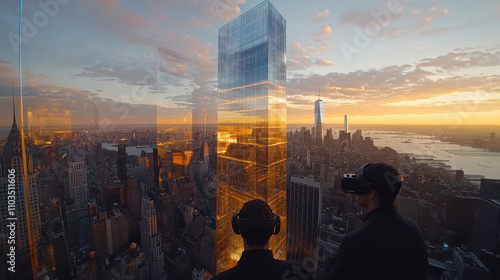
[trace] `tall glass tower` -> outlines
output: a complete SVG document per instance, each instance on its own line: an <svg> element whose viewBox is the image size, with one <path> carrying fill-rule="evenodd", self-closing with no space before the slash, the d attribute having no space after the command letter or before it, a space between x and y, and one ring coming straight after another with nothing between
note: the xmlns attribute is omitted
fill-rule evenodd
<svg viewBox="0 0 500 280"><path fill-rule="evenodd" d="M314 122L315 131L314 140L315 144L319 146L323 146L324 136L324 113L323 100L319 99L315 101Z"/></svg>
<svg viewBox="0 0 500 280"><path fill-rule="evenodd" d="M217 202L216 246L217 274L234 266L240 257L243 250L243 243L241 237L233 233L231 226L232 215L242 207L245 202L257 198L266 201L281 218L281 234L271 237L270 246L276 258L285 259L286 255L287 204L286 197L286 21L269 1L265 1L219 29L218 85L219 89L218 112Z"/></svg>

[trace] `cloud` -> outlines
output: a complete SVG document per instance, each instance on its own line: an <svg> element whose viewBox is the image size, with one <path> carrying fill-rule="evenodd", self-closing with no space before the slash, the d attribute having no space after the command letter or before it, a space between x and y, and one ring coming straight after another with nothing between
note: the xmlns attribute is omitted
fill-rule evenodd
<svg viewBox="0 0 500 280"><path fill-rule="evenodd" d="M321 97L325 102L325 114L349 114L369 116L383 115L389 112L393 114L420 114L441 113L449 111L456 112L485 112L496 110L500 107L500 75L490 74L491 75L479 74L475 75L467 74L460 75L448 71L462 67L469 67L473 64L479 67L499 66L497 47L482 51L475 49L456 51L446 55L422 60L420 63L388 66L378 69L359 70L346 73L332 72L324 75L314 74L308 76L300 75L291 75L287 83L287 88L289 115L295 118L308 118L312 105L317 96L317 92L321 89ZM341 107L342 111L329 111L330 107Z"/></svg>
<svg viewBox="0 0 500 280"><path fill-rule="evenodd" d="M453 30L456 30L462 28L459 26L445 26L447 27L443 27L432 29L431 29L421 32L421 35L424 36L433 36L443 34Z"/></svg>
<svg viewBox="0 0 500 280"><path fill-rule="evenodd" d="M444 55L433 58L424 59L417 65L420 67L435 67L439 68L443 70L454 70L473 67L477 67L500 66L500 46L495 49L485 50L466 50L458 49L448 53Z"/></svg>
<svg viewBox="0 0 500 280"><path fill-rule="evenodd" d="M186 57L176 52L166 48L158 47L159 62L159 66L158 70L165 73L180 77L186 77L186 73L188 68L189 59Z"/></svg>
<svg viewBox="0 0 500 280"><path fill-rule="evenodd" d="M149 73L147 67L136 64L129 61L113 61L96 61L95 63L83 66L83 70L73 76L77 77L98 78L106 78L107 81L118 81L125 84L136 86L141 85L154 86L156 82L156 73ZM151 65L149 69L154 70L156 66Z"/></svg>
<svg viewBox="0 0 500 280"><path fill-rule="evenodd" d="M116 9L120 2L120 0L98 0L99 3L103 9L110 12L116 10Z"/></svg>
<svg viewBox="0 0 500 280"><path fill-rule="evenodd" d="M312 66L312 62L307 50L298 42L293 40L290 53L290 57L287 62L289 63L289 69L292 70L304 70Z"/></svg>
<svg viewBox="0 0 500 280"><path fill-rule="evenodd" d="M345 26L353 25L357 26L364 27L367 22L371 21L373 17L367 9L358 9L360 10L355 10L346 12L344 13L339 16L339 21L340 25Z"/></svg>
<svg viewBox="0 0 500 280"><path fill-rule="evenodd" d="M0 85L5 85L18 84L19 82L18 74L16 72L17 69L13 68L11 64L9 62L5 61L1 61L0 64Z"/></svg>
<svg viewBox="0 0 500 280"><path fill-rule="evenodd" d="M28 86L23 87L23 103L25 111L31 110L34 114L35 122L39 122L44 125L61 125L65 124L74 125L88 125L93 117L93 104L95 99L97 103L99 121L104 124L105 128L109 129L116 125L131 124L152 124L157 123L157 106L141 104L135 104L117 101L106 98L97 97L97 93L89 91L46 84L40 85L34 87ZM0 125L9 125L12 120L11 99L11 90L10 86L0 85Z"/></svg>
<svg viewBox="0 0 500 280"><path fill-rule="evenodd" d="M205 2L208 4L203 8L203 14L210 19L214 19L218 18L223 21L227 22L236 18L241 12L239 5L245 4L247 0L210 0Z"/></svg>
<svg viewBox="0 0 500 280"><path fill-rule="evenodd" d="M324 26L318 31L313 40L304 42L292 41L290 55L288 59L288 70L304 70L309 68L315 65L332 65L330 61L317 57L317 56L325 53L331 48L333 44L327 42L327 38L332 36L332 30L330 26Z"/></svg>
<svg viewBox="0 0 500 280"><path fill-rule="evenodd" d="M322 35L327 36L331 36L332 34L332 30L330 26L325 26L322 30Z"/></svg>
<svg viewBox="0 0 500 280"><path fill-rule="evenodd" d="M315 21L322 22L328 17L330 16L330 10L328 9L325 10L317 14L315 18Z"/></svg>
<svg viewBox="0 0 500 280"><path fill-rule="evenodd" d="M97 0L90 0L81 2L83 9L89 13L88 17L83 18L85 26L89 24L88 20L91 19L90 23L95 25L95 30L105 33L105 35L121 39L121 40L141 45L148 45L152 42L147 39L147 33L144 32L144 29L147 25L145 20L134 10L118 4L115 5L114 2L108 3L107 1Z"/></svg>
<svg viewBox="0 0 500 280"><path fill-rule="evenodd" d="M330 61L326 60L327 59L316 58L315 64L321 66L331 66L334 64Z"/></svg>
<svg viewBox="0 0 500 280"><path fill-rule="evenodd" d="M390 102L383 105L388 106L396 106L415 107L438 106L443 106L456 105L466 103L481 103L486 104L491 102L497 104L500 102L500 92L482 92L478 93L464 92L450 94L434 96L427 98L408 101Z"/></svg>
<svg viewBox="0 0 500 280"><path fill-rule="evenodd" d="M460 26L443 26L436 28L432 28L443 16L447 16L449 14L449 10L445 9L441 9L436 6L431 6L427 9L420 9L412 8L406 17L409 19L415 18L416 22L413 26L407 27L397 27L390 25L381 32L379 36L389 37L391 38L410 33L419 33L424 36L433 36L441 34L449 31L455 29L460 28ZM404 12L396 17L392 15L393 20L399 18L403 17Z"/></svg>

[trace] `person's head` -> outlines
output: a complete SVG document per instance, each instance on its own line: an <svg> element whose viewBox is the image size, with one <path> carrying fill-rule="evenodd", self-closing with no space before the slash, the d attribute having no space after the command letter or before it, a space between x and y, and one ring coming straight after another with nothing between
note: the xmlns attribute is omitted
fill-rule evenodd
<svg viewBox="0 0 500 280"><path fill-rule="evenodd" d="M356 194L356 198L359 206L372 210L380 205L392 205L401 187L402 181L402 177L395 168L390 165L383 163L369 163L362 166L357 175L344 175L342 186L343 190L347 192Z"/></svg>
<svg viewBox="0 0 500 280"><path fill-rule="evenodd" d="M233 231L237 234L241 234L245 243L245 249L254 248L254 249L267 248L271 235L279 233L280 221L279 216L273 212L267 203L259 199L255 199L247 202L243 205L242 209L233 216L232 223Z"/></svg>

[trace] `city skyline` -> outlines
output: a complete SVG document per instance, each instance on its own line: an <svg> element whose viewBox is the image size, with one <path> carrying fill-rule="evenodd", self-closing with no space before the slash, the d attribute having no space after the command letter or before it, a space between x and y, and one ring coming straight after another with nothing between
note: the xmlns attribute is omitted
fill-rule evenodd
<svg viewBox="0 0 500 280"><path fill-rule="evenodd" d="M50 130L43 136L53 140L48 143L35 137L26 139L27 171L32 172L26 179L28 188L25 202L29 210L35 243L30 241L33 275L38 279L55 276L65 279L89 278L108 279L124 276L129 279L207 279L216 273L215 264L225 260L216 251L232 247L231 259L238 258L238 246L215 243L217 229L227 230L228 222L216 226L217 184L217 177L231 177L232 183L246 174L237 172L240 165L228 162L229 155L222 155L228 170L217 170L217 142L221 140L214 131L204 132L193 144L193 150L170 150L154 148L155 140L173 136L170 131L157 132L131 129L109 132L78 130L67 133ZM301 270L322 277L329 266L333 257L337 254L342 237L360 225L360 208L356 207L353 196L343 193L340 188L341 175L355 170L362 162L383 161L398 166L406 180L395 207L400 214L418 223L428 242L429 274L438 279L440 275L463 275L478 274L498 278L500 258L495 253L499 247L497 242L500 202L494 197L500 195L500 180L495 180L497 173L486 176L469 175L470 168L453 169L452 147L435 138L441 148L436 149L430 137L401 131L366 131L366 138L360 129L351 134L340 130L338 139L327 129L324 146L315 144L310 130L305 128L287 133L287 141L288 211L287 259L302 262ZM23 150L14 115L13 126L1 153L3 168L8 168L9 162L20 167L19 151ZM482 153L487 161L486 168L497 170L499 156L485 150L500 148L495 132L490 132L487 138L474 138L469 145L486 147ZM408 146L401 151L399 143L406 145L412 141L430 144L433 156L422 156L425 150L410 154ZM458 155L461 161L477 165L478 148L472 155L462 147ZM227 149L234 153L248 152L244 145L235 146L243 141L228 141L234 146ZM11 176L0 178L3 191L11 186ZM22 208L22 190L18 190L16 209ZM25 269L27 275L13 274L7 275L30 280L30 269ZM450 152L446 159L438 157L442 151ZM127 173L126 180L120 180L119 173ZM124 166L120 163L124 152L126 157ZM386 144L377 148L375 143L382 141ZM232 104L246 102L232 99ZM22 188L22 181L12 184ZM236 197L226 196L231 203ZM7 216L5 206L0 212ZM195 156L186 159L182 154ZM148 147L146 152L138 147ZM250 198L244 194L242 200Z"/></svg>
<svg viewBox="0 0 500 280"><path fill-rule="evenodd" d="M326 125L342 123L342 115L349 114L351 124L398 124L492 125L499 116L499 76L494 74L500 69L500 43L494 35L498 30L500 4L490 0L478 3L394 1L399 4L392 8L387 1L372 1L368 3L323 3L318 1L301 8L283 1L272 1L284 16L292 18L287 38L288 56L288 124L312 121L311 111L319 87L324 101ZM176 122L190 119L186 112L201 104L206 108L207 123L216 123L217 79L217 29L262 1L175 1L164 4L151 0L142 5L127 1L97 1L72 1L49 8L26 2L24 8L26 23L23 45L24 74L23 89L25 112L31 107L36 111L50 110L53 114L52 122L68 118L73 125L87 124L93 117L94 100L98 102L99 117L117 124L127 123L139 124L153 120L160 123L172 115L180 115ZM12 84L18 85L18 62L15 37L18 27L18 2L4 2L0 15L3 23L0 32L7 36L0 43L6 51L0 54L0 99L7 100ZM6 102L0 102L0 125L10 125ZM34 16L44 12L48 20L42 24L35 25ZM149 110L158 103L157 116Z"/></svg>
<svg viewBox="0 0 500 280"><path fill-rule="evenodd" d="M398 214L416 222L425 239L431 279L466 277L472 273L500 277L500 198L500 130L500 39L490 35L500 32L500 2L384 0L343 2L266 0L146 0L66 0L26 1L1 4L0 15L0 48L0 108L0 212L4 217L16 215L16 230L2 220L2 248L0 278L45 279L208 279L235 266L247 247L233 222L246 201L263 199L275 213L276 230L266 245L276 259L294 261L292 276L300 270L321 279L334 261L342 239L363 224L361 217L371 211L358 204L356 197L343 191L342 178L370 161L392 164L405 179L394 205ZM23 11L21 37L17 37L19 10ZM22 47L22 60L17 57L19 43ZM11 271L12 262L20 271Z"/></svg>

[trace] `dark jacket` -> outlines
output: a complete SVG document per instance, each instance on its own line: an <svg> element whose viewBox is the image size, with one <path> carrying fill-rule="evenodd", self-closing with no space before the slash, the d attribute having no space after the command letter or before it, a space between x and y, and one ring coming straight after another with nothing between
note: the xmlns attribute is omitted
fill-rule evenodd
<svg viewBox="0 0 500 280"><path fill-rule="evenodd" d="M274 259L271 250L247 250L243 252L241 257L236 266L213 277L212 280L283 280L292 280L308 279L308 275L300 265L295 265L289 262Z"/></svg>
<svg viewBox="0 0 500 280"><path fill-rule="evenodd" d="M333 279L337 280L352 279L426 279L428 263L426 248L422 234L417 225L408 219L396 213L394 205L387 205L372 210L364 217L362 225L345 236L340 245L338 255L331 270L327 272L325 279Z"/></svg>

